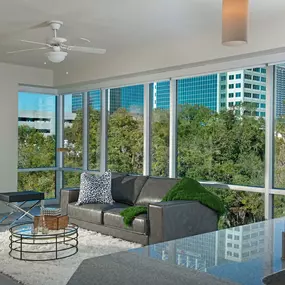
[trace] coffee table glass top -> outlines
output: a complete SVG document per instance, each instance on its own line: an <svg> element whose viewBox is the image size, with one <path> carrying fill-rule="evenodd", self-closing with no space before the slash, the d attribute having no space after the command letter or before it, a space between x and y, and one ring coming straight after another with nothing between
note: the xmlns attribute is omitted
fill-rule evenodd
<svg viewBox="0 0 285 285"><path fill-rule="evenodd" d="M60 237L61 235L64 236L73 234L77 232L78 227L74 225L70 224L66 228L57 230L49 230L48 233L44 234L41 232L35 232L33 223L27 223L25 224L20 224L10 228L10 232L15 236L27 238L34 238L35 236L38 238L42 236L43 237L54 237L55 235Z"/></svg>
<svg viewBox="0 0 285 285"><path fill-rule="evenodd" d="M282 251L282 232L285 231L285 218L281 218L219 231L209 233L153 245L141 248L130 250L146 257L152 258L186 268L190 268L209 273L221 278L230 280L238 284L249 285L258 285L263 284L261 280L266 276L285 269L285 261L281 261Z"/></svg>

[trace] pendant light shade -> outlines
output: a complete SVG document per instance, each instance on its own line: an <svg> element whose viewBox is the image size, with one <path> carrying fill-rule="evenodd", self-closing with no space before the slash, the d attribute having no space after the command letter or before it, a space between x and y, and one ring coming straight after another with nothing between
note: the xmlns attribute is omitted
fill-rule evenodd
<svg viewBox="0 0 285 285"><path fill-rule="evenodd" d="M223 45L230 46L236 46L241 45L247 43L248 15L248 0L223 0L222 21L222 41Z"/></svg>

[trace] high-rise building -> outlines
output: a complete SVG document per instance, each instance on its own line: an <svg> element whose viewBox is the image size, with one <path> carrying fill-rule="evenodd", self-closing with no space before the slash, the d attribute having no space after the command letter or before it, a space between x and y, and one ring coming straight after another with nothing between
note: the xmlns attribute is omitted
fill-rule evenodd
<svg viewBox="0 0 285 285"><path fill-rule="evenodd" d="M83 104L82 95L81 93L74 93L76 94L72 94L72 113L74 113L83 108Z"/></svg>
<svg viewBox="0 0 285 285"><path fill-rule="evenodd" d="M101 106L100 91L101 90L96 90L94 91L90 91L89 94L89 107L90 105L93 109L97 110L100 110Z"/></svg>
<svg viewBox="0 0 285 285"><path fill-rule="evenodd" d="M193 105L201 105L218 112L222 110L231 109L235 109L236 114L241 112L258 117L265 117L266 107L266 68L254 68L229 72L195 77L177 80L177 91L178 105L190 104ZM139 85L109 89L108 111L112 113L120 108L125 108L130 112L136 114L142 114L144 101L144 85ZM168 81L150 83L150 92L153 109L169 109L170 105L170 82ZM276 115L278 117L285 114L285 67L280 66L276 67L277 85ZM95 109L100 109L100 91L90 91L90 105ZM82 107L81 95L75 94L72 97L72 111L75 112Z"/></svg>
<svg viewBox="0 0 285 285"><path fill-rule="evenodd" d="M274 68L276 68L276 105L275 103L276 108L275 113L276 111L276 117L279 118L285 115L285 65L278 65Z"/></svg>
<svg viewBox="0 0 285 285"><path fill-rule="evenodd" d="M144 94L144 85L137 85L135 86L130 86L118 88L114 88L109 90L108 101L108 111L113 114L117 109L121 108L125 108L130 112L136 114L143 114ZM100 90L89 91L89 106L96 110L100 110L101 105L100 98ZM81 94L72 94L72 113L82 109L82 105L83 103Z"/></svg>
<svg viewBox="0 0 285 285"><path fill-rule="evenodd" d="M100 110L101 105L100 100L100 90L96 90L88 92L89 96L89 106L96 110ZM74 113L78 111L78 110L82 110L83 106L83 101L82 94L80 93L74 93L76 94L72 94L72 112Z"/></svg>
<svg viewBox="0 0 285 285"><path fill-rule="evenodd" d="M155 82L150 85L150 93L152 97L151 96L152 99L153 109L169 109L170 105L170 95L169 97L170 91L170 82L168 81L163 81L161 82Z"/></svg>
<svg viewBox="0 0 285 285"><path fill-rule="evenodd" d="M190 104L193 105L202 105L211 109L212 110L217 111L218 103L217 105L218 93L218 77L217 73L212 75L209 75L190 78L182 79L177 80L177 91L178 105ZM153 108L156 109L169 109L170 103L170 85L169 81L163 81L163 82L152 83L150 90L152 92Z"/></svg>
<svg viewBox="0 0 285 285"><path fill-rule="evenodd" d="M177 91L178 105L182 105L187 104L204 106L214 111L218 111L217 109L218 87L218 74L212 74L210 75L200 76L191 78L181 79L177 81Z"/></svg>
<svg viewBox="0 0 285 285"><path fill-rule="evenodd" d="M219 74L220 88L220 98L218 98L220 110L227 109L236 109L236 112L240 112L247 113L250 115L258 117L265 117L266 103L266 68L254 68L252 69L248 69Z"/></svg>

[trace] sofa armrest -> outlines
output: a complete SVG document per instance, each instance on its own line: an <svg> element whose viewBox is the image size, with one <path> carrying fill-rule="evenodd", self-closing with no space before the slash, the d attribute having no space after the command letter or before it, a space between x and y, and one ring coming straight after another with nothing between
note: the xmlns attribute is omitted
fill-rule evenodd
<svg viewBox="0 0 285 285"><path fill-rule="evenodd" d="M149 228L150 229L149 240L150 244L162 242L209 232L217 230L218 220L218 216L216 212L196 201L169 201L167 202L162 202L149 204L148 208Z"/></svg>
<svg viewBox="0 0 285 285"><path fill-rule="evenodd" d="M61 190L60 200L61 214L63 215L67 215L68 213L68 204L77 201L79 196L79 188L64 188L62 189Z"/></svg>

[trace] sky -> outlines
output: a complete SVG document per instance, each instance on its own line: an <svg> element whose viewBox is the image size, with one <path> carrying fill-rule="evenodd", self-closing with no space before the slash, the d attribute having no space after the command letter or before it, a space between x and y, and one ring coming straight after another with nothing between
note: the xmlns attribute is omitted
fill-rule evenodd
<svg viewBox="0 0 285 285"><path fill-rule="evenodd" d="M51 112L55 112L56 106L56 95L40 94L22 92L18 92L18 112L23 111L40 111ZM64 95L65 105L65 112L72 112L72 95L66 95L65 97Z"/></svg>

